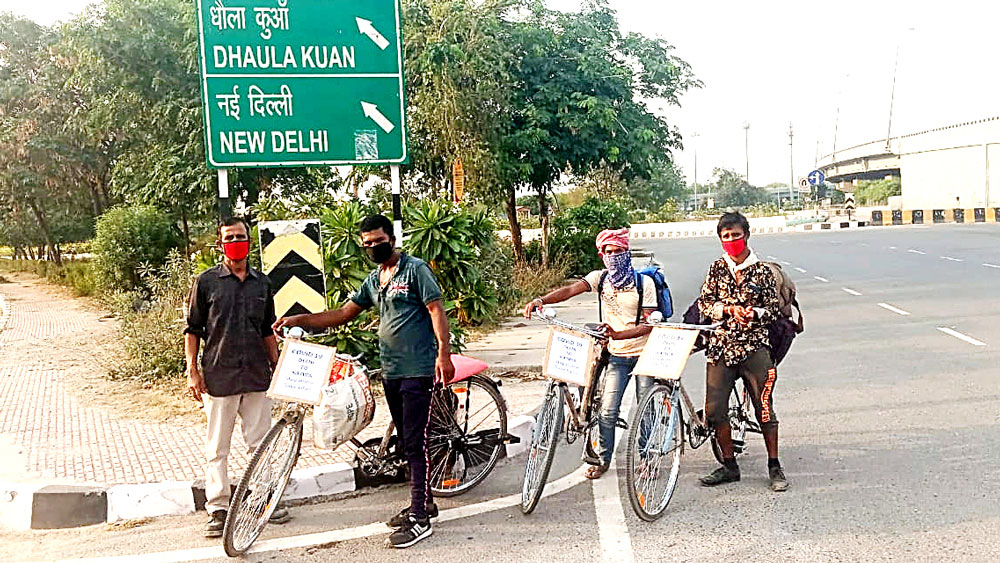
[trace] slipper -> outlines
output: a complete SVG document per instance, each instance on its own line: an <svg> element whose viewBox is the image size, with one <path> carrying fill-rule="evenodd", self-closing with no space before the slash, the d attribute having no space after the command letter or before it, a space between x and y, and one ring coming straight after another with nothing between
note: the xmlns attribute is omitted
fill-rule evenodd
<svg viewBox="0 0 1000 563"><path fill-rule="evenodd" d="M589 468L585 473L585 477L588 479L598 479L609 469L609 465L594 465Z"/></svg>

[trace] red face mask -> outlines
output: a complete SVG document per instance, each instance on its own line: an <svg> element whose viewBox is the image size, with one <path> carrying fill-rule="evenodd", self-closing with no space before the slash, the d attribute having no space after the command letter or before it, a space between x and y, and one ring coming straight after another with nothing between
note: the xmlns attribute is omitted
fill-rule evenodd
<svg viewBox="0 0 1000 563"><path fill-rule="evenodd" d="M724 241L721 243L724 250L728 255L735 258L736 257L743 253L746 248L746 242L744 238L728 241Z"/></svg>
<svg viewBox="0 0 1000 563"><path fill-rule="evenodd" d="M239 261L244 259L249 255L250 242L246 240L244 241L240 241L226 242L222 243L223 251L226 257L233 261Z"/></svg>

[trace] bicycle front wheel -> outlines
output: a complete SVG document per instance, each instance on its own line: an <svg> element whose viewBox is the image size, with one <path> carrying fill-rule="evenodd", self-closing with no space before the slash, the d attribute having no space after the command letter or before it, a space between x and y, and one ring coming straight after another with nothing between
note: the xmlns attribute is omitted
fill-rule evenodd
<svg viewBox="0 0 1000 563"><path fill-rule="evenodd" d="M254 453L232 497L224 528L223 543L227 555L235 557L246 552L260 535L278 504L287 484L300 452L303 425L302 418L298 416L292 423L284 416L274 424Z"/></svg>
<svg viewBox="0 0 1000 563"><path fill-rule="evenodd" d="M528 452L523 482L520 508L523 514L530 514L535 508L541 496L554 458L559 434L562 424L564 401L564 388L554 381L550 381L544 402L538 414Z"/></svg>
<svg viewBox="0 0 1000 563"><path fill-rule="evenodd" d="M644 396L630 424L627 454L626 486L633 509L640 518L646 521L654 521L662 516L672 496L678 480L683 439L679 400L679 383L674 390L663 384L655 384Z"/></svg>
<svg viewBox="0 0 1000 563"><path fill-rule="evenodd" d="M505 404L494 382L479 376L473 376L466 380L435 390L432 403L427 445L430 468L430 486L434 496L451 497L465 492L482 482L495 466L502 454L507 433L507 421Z"/></svg>

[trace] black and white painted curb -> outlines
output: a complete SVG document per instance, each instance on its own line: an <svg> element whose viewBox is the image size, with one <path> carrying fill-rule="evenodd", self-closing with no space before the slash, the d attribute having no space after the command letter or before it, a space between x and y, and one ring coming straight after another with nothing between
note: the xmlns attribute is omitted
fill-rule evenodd
<svg viewBox="0 0 1000 563"><path fill-rule="evenodd" d="M204 509L205 495L203 483L199 481L167 482L105 486L30 484L0 482L0 529L18 530L67 528L169 515L185 515ZM349 464L340 463L331 465L294 470L283 499L288 501L318 498L357 490L354 468ZM534 417L527 415L511 417L508 423L508 433L519 438L519 443L507 445L506 457L514 457L526 451L533 431Z"/></svg>

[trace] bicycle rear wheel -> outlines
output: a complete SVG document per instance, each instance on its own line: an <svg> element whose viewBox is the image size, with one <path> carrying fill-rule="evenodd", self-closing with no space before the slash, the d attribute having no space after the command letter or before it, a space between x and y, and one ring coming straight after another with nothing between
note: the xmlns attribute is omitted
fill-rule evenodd
<svg viewBox="0 0 1000 563"><path fill-rule="evenodd" d="M431 409L427 448L430 468L430 486L434 496L451 497L465 492L479 484L492 471L503 452L505 439L507 435L507 421L505 403L494 383L477 375L460 382L435 390Z"/></svg>
<svg viewBox="0 0 1000 563"><path fill-rule="evenodd" d="M303 422L299 415L291 421L284 416L274 424L254 453L232 497L224 528L223 543L226 554L233 558L246 552L260 535L278 504L297 460L301 446Z"/></svg>
<svg viewBox="0 0 1000 563"><path fill-rule="evenodd" d="M541 497L555 454L559 434L562 424L564 401L564 387L554 381L550 381L544 402L537 416L536 422L528 452L523 482L520 508L523 514L531 514Z"/></svg>
<svg viewBox="0 0 1000 563"><path fill-rule="evenodd" d="M746 452L746 437L748 430L748 420L746 412L746 407L749 400L745 386L741 378L735 382L730 398L727 414L731 430L731 438L733 445L734 457ZM712 450L715 457L720 464L724 463L721 449L713 431L711 439Z"/></svg>
<svg viewBox="0 0 1000 563"><path fill-rule="evenodd" d="M661 383L657 383L645 394L630 425L626 464L626 483L630 501L636 514L645 521L654 521L662 516L672 496L678 480L683 438L681 423L678 385L674 390Z"/></svg>

